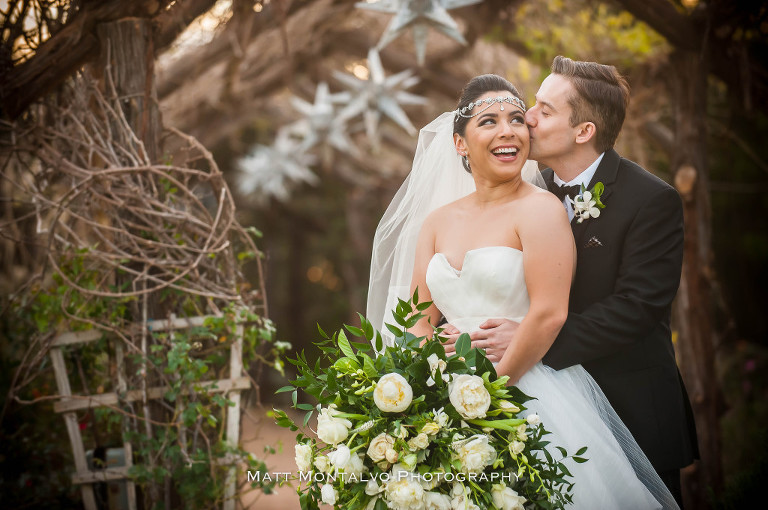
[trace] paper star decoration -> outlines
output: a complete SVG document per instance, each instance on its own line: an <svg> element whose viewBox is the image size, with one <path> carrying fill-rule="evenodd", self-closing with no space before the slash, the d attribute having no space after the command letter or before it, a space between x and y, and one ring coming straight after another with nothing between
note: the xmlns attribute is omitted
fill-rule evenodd
<svg viewBox="0 0 768 510"><path fill-rule="evenodd" d="M425 59L428 29L433 28L462 44L467 44L456 23L447 12L448 10L479 3L483 0L384 0L372 1L359 2L354 5L359 8L382 12L395 14L386 29L377 47L380 50L408 29L412 28L418 63L422 66Z"/></svg>
<svg viewBox="0 0 768 510"><path fill-rule="evenodd" d="M280 130L272 146L257 145L252 153L239 161L238 165L241 172L239 178L239 189L244 194L250 194L256 191L262 199L271 196L283 201L288 200L291 187L302 182L314 185L318 183L318 177L308 168L316 162L315 156L297 150L296 144L285 130Z"/></svg>
<svg viewBox="0 0 768 510"><path fill-rule="evenodd" d="M340 151L355 155L360 153L347 134L347 128L345 120L338 117L334 104L345 104L350 101L351 97L349 93L330 94L327 83L321 82L317 86L314 104L311 104L296 96L291 97L291 102L295 109L305 117L287 127L292 135L302 138L301 144L293 150L305 151L319 144L327 144Z"/></svg>
<svg viewBox="0 0 768 510"><path fill-rule="evenodd" d="M361 79L349 74L335 71L333 75L349 89L352 97L348 104L339 112L339 117L344 120L348 120L362 114L367 135L374 147L378 147L379 141L378 128L382 115L387 116L411 135L415 135L417 131L400 105L422 105L428 102L426 98L407 92L407 89L418 83L419 79L413 75L412 71L408 70L386 77L377 49L371 49L368 54L368 65L369 75L368 79Z"/></svg>

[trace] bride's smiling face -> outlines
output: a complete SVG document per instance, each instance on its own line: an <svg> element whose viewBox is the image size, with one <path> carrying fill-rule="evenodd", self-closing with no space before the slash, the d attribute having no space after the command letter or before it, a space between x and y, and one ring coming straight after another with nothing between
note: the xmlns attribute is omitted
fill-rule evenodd
<svg viewBox="0 0 768 510"><path fill-rule="evenodd" d="M467 122L464 136L454 133L454 140L457 152L461 155L466 155L474 176L505 180L519 174L528 157L530 146L529 133L526 125L524 112L513 103L505 102L501 103L495 102L489 106L482 103L471 112L483 111ZM491 91L480 96L474 101L511 96L510 91Z"/></svg>

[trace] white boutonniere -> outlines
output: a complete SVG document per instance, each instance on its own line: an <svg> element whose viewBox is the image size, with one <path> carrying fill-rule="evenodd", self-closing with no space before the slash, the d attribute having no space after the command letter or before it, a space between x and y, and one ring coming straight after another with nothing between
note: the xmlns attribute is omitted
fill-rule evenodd
<svg viewBox="0 0 768 510"><path fill-rule="evenodd" d="M604 186L601 182L597 182L591 190L587 191L583 183L581 186L581 193L572 199L568 197L569 202L572 204L577 222L581 223L586 219L599 217L601 209L605 208L605 205L601 202L600 198L604 190Z"/></svg>

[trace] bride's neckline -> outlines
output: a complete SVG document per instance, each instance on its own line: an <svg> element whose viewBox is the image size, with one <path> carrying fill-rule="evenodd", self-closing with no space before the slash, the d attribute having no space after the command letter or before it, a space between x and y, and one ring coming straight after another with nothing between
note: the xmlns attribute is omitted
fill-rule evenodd
<svg viewBox="0 0 768 510"><path fill-rule="evenodd" d="M468 250L464 254L462 262L462 267L459 269L455 268L448 260L447 256L442 252L436 252L434 256L440 255L444 260L447 265L457 274L461 274L466 266L467 260L470 254L485 250L492 249L505 249L522 254L524 252L521 250L513 247L501 245L493 245L491 246L486 246Z"/></svg>

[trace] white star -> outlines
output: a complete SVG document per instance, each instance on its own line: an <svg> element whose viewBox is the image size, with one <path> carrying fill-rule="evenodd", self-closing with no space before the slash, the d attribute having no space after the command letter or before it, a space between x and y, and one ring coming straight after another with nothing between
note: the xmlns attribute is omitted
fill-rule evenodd
<svg viewBox="0 0 768 510"><path fill-rule="evenodd" d="M303 182L313 185L317 184L319 178L308 168L315 163L316 157L299 150L287 131L280 130L272 146L257 145L251 154L241 159L238 163L241 172L238 181L240 191L244 194L258 193L261 198L272 196L279 200L284 201L289 198L290 189L293 185Z"/></svg>
<svg viewBox="0 0 768 510"><path fill-rule="evenodd" d="M351 98L349 93L330 94L326 82L320 82L317 87L314 104L311 104L296 96L291 96L291 102L295 109L304 115L304 118L287 127L292 135L300 136L303 140L297 150L305 151L319 144L327 144L341 151L356 155L360 154L357 148L347 135L345 120L336 115L334 104L344 104L349 102Z"/></svg>
<svg viewBox="0 0 768 510"><path fill-rule="evenodd" d="M408 70L386 77L377 49L370 49L368 56L369 78L365 80L335 70L334 76L351 90L352 98L346 106L342 109L339 115L340 119L349 120L362 113L367 135L375 147L379 146L378 127L382 114L387 116L410 134L415 135L417 131L400 105L427 104L426 98L404 91L420 81Z"/></svg>
<svg viewBox="0 0 768 510"><path fill-rule="evenodd" d="M459 31L456 23L447 12L447 10L478 3L483 0L386 0L372 1L356 3L355 7L395 14L386 29L377 47L381 49L398 37L409 28L413 28L413 36L419 65L423 65L425 59L428 30L431 27L454 39L462 44L466 44L466 40Z"/></svg>

